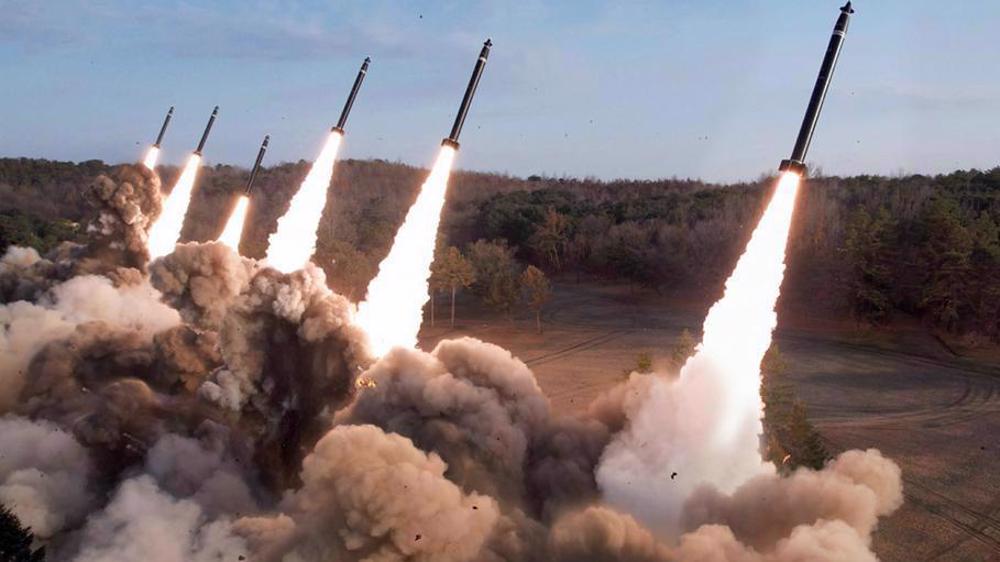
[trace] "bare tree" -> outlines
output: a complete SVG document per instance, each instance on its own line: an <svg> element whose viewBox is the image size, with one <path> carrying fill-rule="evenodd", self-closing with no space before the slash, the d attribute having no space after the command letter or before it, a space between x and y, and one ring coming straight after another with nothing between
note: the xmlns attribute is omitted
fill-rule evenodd
<svg viewBox="0 0 1000 562"><path fill-rule="evenodd" d="M438 287L450 289L451 300L450 321L453 328L455 323L455 303L457 290L461 288L468 288L476 279L476 272L471 262L465 258L457 247L449 246L432 265L432 292ZM432 302L432 326L433 324L433 300Z"/></svg>
<svg viewBox="0 0 1000 562"><path fill-rule="evenodd" d="M548 302L551 297L551 286L549 281L545 274L539 269L533 266L529 265L521 275L521 283L523 288L529 305L535 313L537 333L542 334L541 312L544 305Z"/></svg>

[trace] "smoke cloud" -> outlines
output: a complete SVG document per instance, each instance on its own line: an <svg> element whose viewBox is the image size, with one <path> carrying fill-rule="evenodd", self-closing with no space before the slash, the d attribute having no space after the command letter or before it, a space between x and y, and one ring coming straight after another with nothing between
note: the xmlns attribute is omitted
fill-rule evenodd
<svg viewBox="0 0 1000 562"><path fill-rule="evenodd" d="M89 489L89 481L93 476L91 463L86 451L73 437L53 424L45 422L34 422L14 416L6 416L0 419L0 503L9 507L25 526L29 526L39 538L48 539L60 532L81 522L96 501Z"/></svg>
<svg viewBox="0 0 1000 562"><path fill-rule="evenodd" d="M65 244L44 257L29 249L9 248L0 262L0 501L31 527L53 561L149 560L159 562L226 560L309 562L330 561L630 561L785 562L809 560L874 560L870 538L880 520L903 502L899 468L875 450L845 452L821 471L801 470L784 477L764 462L740 482L688 474L692 457L725 466L730 460L723 440L699 449L699 434L717 427L701 416L728 405L719 399L719 379L708 376L668 379L659 375L635 375L597 399L584 416L564 417L553 411L529 367L502 348L470 338L442 341L431 352L395 348L376 361L350 301L328 289L323 272L312 264L286 273L242 256L220 243L184 243L147 266L146 233L160 206L158 177L143 168L126 166L95 180L90 198L96 213L83 244ZM605 477L612 473L619 492L608 502ZM669 513L668 525L649 524L650 515ZM678 471L677 479L661 478L663 471ZM655 475L635 467L657 466Z"/></svg>

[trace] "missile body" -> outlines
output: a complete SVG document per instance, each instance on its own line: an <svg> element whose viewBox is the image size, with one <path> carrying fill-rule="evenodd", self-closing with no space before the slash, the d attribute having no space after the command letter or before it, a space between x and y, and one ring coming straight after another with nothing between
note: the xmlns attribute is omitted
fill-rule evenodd
<svg viewBox="0 0 1000 562"><path fill-rule="evenodd" d="M442 145L447 145L452 147L457 150L459 146L458 140L472 101L474 95L483 72L492 44L491 40L488 38L484 44L474 69L449 136L442 141Z"/></svg>
<svg viewBox="0 0 1000 562"><path fill-rule="evenodd" d="M779 167L779 171L791 171L803 176L806 172L805 160L819 116L823 106L831 78L835 69L846 34L850 18L854 12L850 0L842 8L836 23L812 93L800 131L790 158L782 161Z"/></svg>
<svg viewBox="0 0 1000 562"><path fill-rule="evenodd" d="M198 145L194 153L200 156L202 153L203 149L219 111L219 107L215 106Z"/></svg>
<svg viewBox="0 0 1000 562"><path fill-rule="evenodd" d="M358 92L367 73L369 65L371 61L370 57L366 57L355 80L350 93L337 123L330 131L339 132L342 136L344 133L344 128Z"/></svg>
<svg viewBox="0 0 1000 562"><path fill-rule="evenodd" d="M155 142L153 145L154 147L159 148L161 144L166 131L172 117L175 107L171 106L168 111Z"/></svg>
<svg viewBox="0 0 1000 562"><path fill-rule="evenodd" d="M266 135L260 148L248 180L245 190L245 195L250 196L252 192L254 183L269 143L269 135Z"/></svg>

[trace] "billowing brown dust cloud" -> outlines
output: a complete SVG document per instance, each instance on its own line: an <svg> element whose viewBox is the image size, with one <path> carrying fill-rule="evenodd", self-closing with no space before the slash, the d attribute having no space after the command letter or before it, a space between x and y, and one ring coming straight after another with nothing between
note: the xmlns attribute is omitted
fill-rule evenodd
<svg viewBox="0 0 1000 562"><path fill-rule="evenodd" d="M157 562L226 560L277 561L735 561L874 560L869 539L879 520L902 504L899 467L874 450L845 452L820 471L799 470L785 477L766 470L726 491L703 485L663 509L678 515L671 531L638 522L647 507L604 502L595 474L612 442L617 456L632 441L621 438L652 391L676 384L664 375L637 375L600 398L586 416L571 418L554 414L528 366L501 348L469 338L445 341L429 352L396 348L375 362L351 302L328 289L322 272L311 265L285 274L240 256L222 243L184 244L147 266L146 231L161 208L158 177L143 166L123 166L95 180L91 190L94 213L85 244L64 244L45 257L24 248L10 248L0 261L0 500L28 525L54 561L147 560ZM646 445L680 455L694 440L677 428L664 428L661 441ZM663 486L636 476L634 490Z"/></svg>

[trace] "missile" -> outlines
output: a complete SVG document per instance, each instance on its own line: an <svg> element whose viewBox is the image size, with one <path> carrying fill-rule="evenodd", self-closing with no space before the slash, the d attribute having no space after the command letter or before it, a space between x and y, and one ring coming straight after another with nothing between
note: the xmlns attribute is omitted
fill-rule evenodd
<svg viewBox="0 0 1000 562"><path fill-rule="evenodd" d="M831 78L835 69L846 34L850 18L854 11L852 4L849 0L840 10L840 14L837 20L812 93L791 157L782 161L779 167L779 171L791 171L801 175L806 175L805 160L819 116L823 106Z"/></svg>
<svg viewBox="0 0 1000 562"><path fill-rule="evenodd" d="M159 148L161 144L166 131L172 117L174 111L174 107L172 105L169 109L155 142L152 147Z"/></svg>
<svg viewBox="0 0 1000 562"><path fill-rule="evenodd" d="M363 62L352 87L351 91L345 104L337 124L331 128L331 132L337 132L343 135L345 125L359 90L366 75L371 61L370 57L366 57Z"/></svg>
<svg viewBox="0 0 1000 562"><path fill-rule="evenodd" d="M250 196L252 192L254 183L269 143L269 135L265 135L249 177L245 190L245 195Z"/></svg>
<svg viewBox="0 0 1000 562"><path fill-rule="evenodd" d="M198 145L194 153L195 154L201 156L203 149L215 120L218 114L219 106L215 106Z"/></svg>
<svg viewBox="0 0 1000 562"><path fill-rule="evenodd" d="M442 145L450 146L456 150L460 147L458 140L472 101L474 95L483 72L492 44L491 39L488 38L484 44L474 69L449 136L442 141Z"/></svg>

